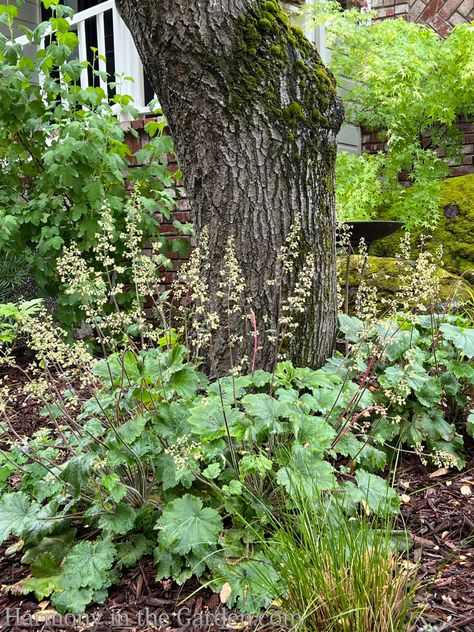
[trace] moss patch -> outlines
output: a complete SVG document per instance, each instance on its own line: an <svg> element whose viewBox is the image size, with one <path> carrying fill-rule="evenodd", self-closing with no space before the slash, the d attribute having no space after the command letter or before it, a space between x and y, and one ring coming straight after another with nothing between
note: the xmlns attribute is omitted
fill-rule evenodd
<svg viewBox="0 0 474 632"><path fill-rule="evenodd" d="M277 0L261 0L254 3L250 9L238 19L235 42L229 58L220 58L206 51L209 62L219 69L228 106L232 112L245 117L250 109L261 109L286 140L292 140L299 134L306 134L305 141L313 140L313 149L318 150L317 136L320 128L329 126L328 109L336 97L335 81L326 70L315 48L299 28L293 25Z"/></svg>
<svg viewBox="0 0 474 632"><path fill-rule="evenodd" d="M441 203L440 207L441 219L431 233L432 237L427 246L429 251L434 252L438 246L443 245L445 265L446 270L457 275L465 274L466 279L474 286L474 174L447 179L441 184ZM397 250L400 238L399 234L376 243L371 250L375 255L390 256ZM413 245L419 242L422 231L413 231ZM467 274L472 270L473 274Z"/></svg>
<svg viewBox="0 0 474 632"><path fill-rule="evenodd" d="M377 287L378 298L389 298L395 295L400 286L400 267L397 258L369 256L365 280L368 286ZM462 301L472 300L472 290L470 284L444 269L438 269L438 277L440 281L440 298L442 302L451 298L456 287L455 300ZM350 305L352 305L360 282L360 276L357 268L358 262L356 257L351 257L349 280L349 289ZM346 259L341 256L338 260L338 276L339 284L344 294L345 288Z"/></svg>

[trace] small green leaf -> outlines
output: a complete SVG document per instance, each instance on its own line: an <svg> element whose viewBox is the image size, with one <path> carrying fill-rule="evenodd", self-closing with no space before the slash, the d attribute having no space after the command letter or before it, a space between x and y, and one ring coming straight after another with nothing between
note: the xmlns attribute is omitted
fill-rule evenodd
<svg viewBox="0 0 474 632"><path fill-rule="evenodd" d="M0 501L0 543L2 543L12 534L20 537L26 531L31 531L38 520L38 516L41 506L30 503L28 496L22 492L14 492L3 495Z"/></svg>

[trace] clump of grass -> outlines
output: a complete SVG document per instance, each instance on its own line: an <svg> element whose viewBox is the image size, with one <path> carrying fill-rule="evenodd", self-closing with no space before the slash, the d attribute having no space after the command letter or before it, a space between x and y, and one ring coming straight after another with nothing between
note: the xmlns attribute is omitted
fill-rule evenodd
<svg viewBox="0 0 474 632"><path fill-rule="evenodd" d="M271 520L275 529L271 538L262 543L265 554L280 577L277 583L262 572L262 580L270 594L279 594L278 604L285 615L293 621L298 620L292 630L311 632L407 632L413 624L416 614L413 610L413 599L417 588L416 567L408 562L399 550L408 548L408 537L394 539L393 516L387 516L381 519L364 515L349 517L345 510L343 501L334 496L315 495L311 500L303 493L297 493L290 508Z"/></svg>

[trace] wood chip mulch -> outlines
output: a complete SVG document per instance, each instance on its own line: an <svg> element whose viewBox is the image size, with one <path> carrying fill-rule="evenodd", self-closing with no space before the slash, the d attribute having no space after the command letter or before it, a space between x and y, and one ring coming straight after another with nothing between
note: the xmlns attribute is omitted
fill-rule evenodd
<svg viewBox="0 0 474 632"><path fill-rule="evenodd" d="M419 577L423 585L416 601L425 609L415 630L434 632L444 632L462 630L466 632L474 632L474 447L471 442L468 446L468 464L462 472L447 471L443 468L425 467L415 458L405 462L398 472L398 485L400 493L404 495L403 516L414 543L412 554L414 560L420 564Z"/></svg>

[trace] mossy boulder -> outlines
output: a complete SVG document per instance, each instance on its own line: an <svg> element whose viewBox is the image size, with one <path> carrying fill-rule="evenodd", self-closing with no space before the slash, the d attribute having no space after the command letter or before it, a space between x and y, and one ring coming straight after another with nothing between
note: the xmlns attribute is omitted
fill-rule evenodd
<svg viewBox="0 0 474 632"><path fill-rule="evenodd" d="M440 220L432 231L412 231L413 245L419 243L422 233L433 235L427 245L428 250L434 252L441 244L444 252L444 265L446 270L456 275L464 275L466 280L474 286L474 174L446 179L441 186ZM371 251L375 255L386 257L391 256L397 251L401 233L398 234L375 243Z"/></svg>
<svg viewBox="0 0 474 632"><path fill-rule="evenodd" d="M383 257L369 256L364 278L368 286L377 288L377 295L378 299L394 297L400 288L400 261L393 257ZM466 281L444 269L438 269L437 274L440 284L440 305L450 299L458 302L471 301L473 296L472 287ZM353 256L350 261L349 280L349 302L352 307L360 281L359 268L361 264L360 256ZM343 295L345 291L346 263L345 257L338 257L338 276L339 282Z"/></svg>

